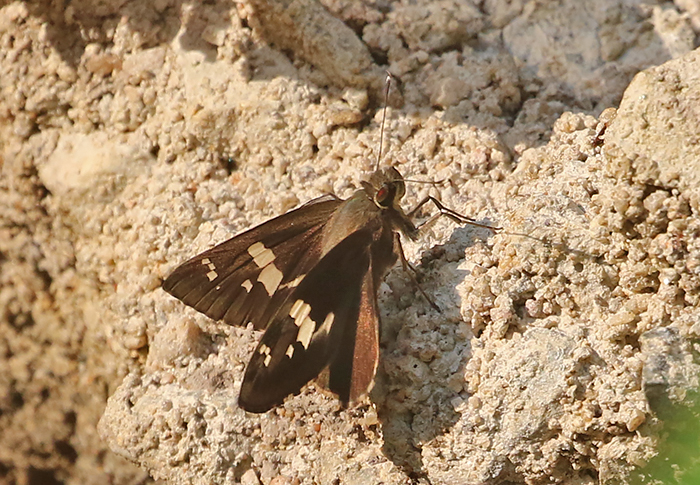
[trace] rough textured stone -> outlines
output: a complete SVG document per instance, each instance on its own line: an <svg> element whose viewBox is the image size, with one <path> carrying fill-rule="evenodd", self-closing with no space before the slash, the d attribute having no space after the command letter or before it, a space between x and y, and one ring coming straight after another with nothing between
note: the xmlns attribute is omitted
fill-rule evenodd
<svg viewBox="0 0 700 485"><path fill-rule="evenodd" d="M617 112L617 116L606 131L606 144L610 150L616 150L615 157L622 159L624 164L631 164L635 178L645 183L660 179L664 186L678 187L684 191L700 185L700 51L696 50L681 58L637 74L626 92Z"/></svg>
<svg viewBox="0 0 700 485"><path fill-rule="evenodd" d="M0 7L0 477L1 483L142 483L148 475L172 483L422 483L591 483L622 479L636 466L646 463L665 434L656 407L660 399L684 403L699 384L691 343L699 337L700 199L697 172L697 50L678 58L697 43L694 5L565 2L532 9L532 4L494 0L476 4L448 0L383 3L345 1L289 2L304 8L277 18L272 4L219 1L188 4L159 0L152 2L10 2ZM400 268L391 272L379 292L383 323L382 356L377 385L367 400L349 411L312 386L265 416L248 416L235 406L243 369L259 336L249 329L227 328L189 309L160 290L160 282L181 260L329 190L346 198L375 163L379 143L378 74L386 68L401 78L388 112L384 160L413 180L445 180L441 185L408 184L406 208L430 193L477 220L505 227L499 235L441 220L417 242L404 245L425 290L443 310L436 313L417 293ZM309 28L308 13L323 20L320 33ZM292 41L271 35L288 24ZM632 75L649 66L658 66L639 75L623 97ZM599 112L623 100L617 112Z"/></svg>

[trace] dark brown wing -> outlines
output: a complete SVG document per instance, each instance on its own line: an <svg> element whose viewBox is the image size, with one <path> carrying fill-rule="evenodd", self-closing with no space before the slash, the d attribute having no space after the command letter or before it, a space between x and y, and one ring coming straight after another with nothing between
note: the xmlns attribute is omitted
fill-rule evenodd
<svg viewBox="0 0 700 485"><path fill-rule="evenodd" d="M356 401L370 390L373 386L379 359L379 331L380 325L373 271L374 262L370 260L370 266L364 276L360 293L360 300L357 324L352 326L346 325L343 343L332 360L328 372L326 387L337 395L343 404Z"/></svg>
<svg viewBox="0 0 700 485"><path fill-rule="evenodd" d="M163 283L163 289L190 306L212 318L234 325L245 325L250 321L256 329L265 329L278 307L286 300L308 271L315 266L320 257L320 238L324 225L343 201L329 196L325 196L266 222L228 240L192 258L174 270Z"/></svg>
<svg viewBox="0 0 700 485"><path fill-rule="evenodd" d="M304 385L331 364L331 378L336 380L331 387L345 404L359 392L359 386L368 386L376 368L378 347L376 305L371 270L371 246L375 237L371 229L361 229L346 237L322 258L303 280L283 305L268 327L250 361L246 370L239 398L239 405L250 412L264 412L279 404L290 394L297 394ZM359 345L364 346L366 340L370 342L369 347L355 354L353 350ZM354 370L358 366L366 370L354 381ZM362 331L357 333L358 317L362 311ZM370 361L357 363L355 358Z"/></svg>

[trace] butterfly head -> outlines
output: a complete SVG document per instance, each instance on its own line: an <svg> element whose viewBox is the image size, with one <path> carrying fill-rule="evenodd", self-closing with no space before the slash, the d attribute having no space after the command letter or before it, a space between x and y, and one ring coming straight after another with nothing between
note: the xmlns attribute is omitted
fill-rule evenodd
<svg viewBox="0 0 700 485"><path fill-rule="evenodd" d="M401 200L406 191L404 179L400 173L393 167L388 167L374 171L368 182L363 182L363 187L375 204L381 209L398 208Z"/></svg>

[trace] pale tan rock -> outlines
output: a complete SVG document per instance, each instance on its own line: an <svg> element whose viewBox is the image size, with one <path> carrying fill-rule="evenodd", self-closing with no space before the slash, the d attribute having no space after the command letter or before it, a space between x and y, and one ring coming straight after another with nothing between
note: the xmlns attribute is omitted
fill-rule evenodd
<svg viewBox="0 0 700 485"><path fill-rule="evenodd" d="M644 130L634 123L640 104L627 97L616 118L594 115L617 102L635 72L685 52L696 13L625 4L565 2L533 12L525 3L489 1L479 6L457 1L394 3L326 2L308 18L322 19L318 36L302 16L271 18L271 27L291 19L294 36L285 49L269 43L250 3L221 1L182 4L160 1L45 4L15 2L0 6L0 469L9 483L143 483L149 475L171 483L405 483L416 475L437 483L552 483L592 484L591 475L616 481L648 460L660 440L657 401L686 402L699 384L691 343L699 337L700 254L697 183L685 183L692 161L666 142L680 139L669 127L666 141L657 134L671 118L655 107ZM407 208L430 192L458 211L508 230L498 235L441 221L405 251L442 313L431 309L400 270L391 271L379 292L383 323L381 371L373 394L358 408L342 411L335 400L311 387L265 416L246 416L235 404L242 374L259 334L213 323L162 292L160 282L181 260L329 190L346 198L375 163L379 142L379 93L386 68L401 78L388 111L384 158L413 180L446 180L442 185L408 184ZM690 136L688 94L697 89L692 54L643 75L661 81L649 89L646 107L673 101L685 109L672 120ZM654 170L637 170L628 154L640 153L656 163Z"/></svg>
<svg viewBox="0 0 700 485"><path fill-rule="evenodd" d="M700 186L700 51L696 50L686 56L640 73L636 76L628 88L617 112L617 116L607 129L605 150L611 152L611 157L620 159L620 163L631 164L635 179L647 183L657 181L686 191Z"/></svg>
<svg viewBox="0 0 700 485"><path fill-rule="evenodd" d="M251 2L255 14L254 18L261 26L267 40L283 49L288 49L315 66L325 74L328 81L339 86L366 87L377 79L378 70L373 66L371 57L367 48L349 27L332 15L317 0L291 0L277 1L255 0Z"/></svg>

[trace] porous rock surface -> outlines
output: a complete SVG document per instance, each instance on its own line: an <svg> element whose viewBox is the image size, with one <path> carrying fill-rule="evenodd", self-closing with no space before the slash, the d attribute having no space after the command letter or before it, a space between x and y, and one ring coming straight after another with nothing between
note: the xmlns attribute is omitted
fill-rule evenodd
<svg viewBox="0 0 700 485"><path fill-rule="evenodd" d="M561 2L557 3L424 1L387 3L326 1L184 3L160 0L153 2L8 2L0 9L0 479L8 483L141 483L154 478L169 483L331 483L382 484L592 483L621 480L655 454L664 431L655 407L659 396L681 404L699 384L692 343L700 334L699 76L698 11L691 2ZM383 323L381 363L376 385L368 399L347 411L312 385L264 416L246 414L235 405L243 370L259 334L214 323L161 291L160 282L177 264L246 228L329 191L346 198L375 164L385 68L401 79L389 102L384 159L412 180L444 181L438 185L408 184L406 208L430 193L461 213L505 229L499 233L438 221L418 242L405 244L407 256L418 268L422 286L442 310L438 313L423 300L400 269L392 270L379 292Z"/></svg>

